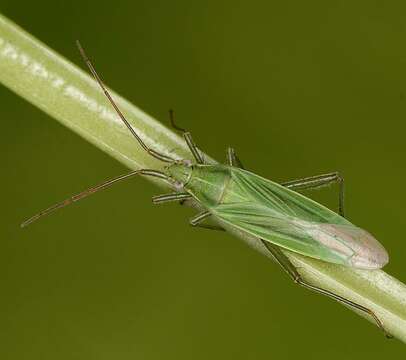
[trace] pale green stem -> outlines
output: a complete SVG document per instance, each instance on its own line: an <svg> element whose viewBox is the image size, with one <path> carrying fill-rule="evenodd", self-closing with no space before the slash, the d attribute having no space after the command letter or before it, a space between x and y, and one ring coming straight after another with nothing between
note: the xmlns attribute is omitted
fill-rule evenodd
<svg viewBox="0 0 406 360"><path fill-rule="evenodd" d="M0 15L0 81L15 92L101 149L132 169L145 168L162 169L163 164L153 159L143 151L139 145L130 135L111 108L95 82L89 75L50 49L6 18ZM330 290L373 310L382 321L388 332L406 343L406 285L382 271L363 271L337 266L287 252L291 260L298 266L303 277L313 284ZM190 158L184 142L181 138L130 103L113 92L113 96L145 142L156 150L172 156ZM233 234L261 250L255 239L250 238L243 234Z"/></svg>

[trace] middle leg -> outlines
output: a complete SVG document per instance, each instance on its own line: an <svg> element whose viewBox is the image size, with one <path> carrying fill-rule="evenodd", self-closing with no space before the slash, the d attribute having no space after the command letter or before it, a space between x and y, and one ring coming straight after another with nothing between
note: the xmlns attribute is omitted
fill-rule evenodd
<svg viewBox="0 0 406 360"><path fill-rule="evenodd" d="M244 167L241 161L238 157L234 149L234 148L229 147L227 151L227 161L230 166L239 168L244 169Z"/></svg>

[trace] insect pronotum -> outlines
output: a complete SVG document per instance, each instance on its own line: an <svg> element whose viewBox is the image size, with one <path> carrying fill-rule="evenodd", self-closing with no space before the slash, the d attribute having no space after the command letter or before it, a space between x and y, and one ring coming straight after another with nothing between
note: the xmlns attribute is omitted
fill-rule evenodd
<svg viewBox="0 0 406 360"><path fill-rule="evenodd" d="M122 121L145 151L155 158L168 164L163 171L148 169L136 170L105 182L82 192L44 210L22 223L23 227L54 211L108 187L115 183L140 174L159 178L168 182L176 191L172 193L152 197L155 204L176 201L182 202L189 199L195 199L205 210L189 220L191 225L212 229L225 230L221 227L204 222L209 218L217 219L220 224L249 234L260 240L266 250L297 284L314 291L323 294L369 315L384 332L390 338L381 321L372 310L332 292L315 286L305 281L281 248L328 262L361 269L380 269L388 262L388 255L385 249L371 234L349 222L344 216L344 179L337 173L331 173L278 184L246 170L232 148L227 149L227 164L212 165L206 164L190 133L176 126L170 111L170 117L173 127L181 132L195 160L177 160L148 147L129 123L110 95L79 42L76 42L81 54L90 71ZM335 182L339 183L339 214L332 211L295 191L316 188Z"/></svg>

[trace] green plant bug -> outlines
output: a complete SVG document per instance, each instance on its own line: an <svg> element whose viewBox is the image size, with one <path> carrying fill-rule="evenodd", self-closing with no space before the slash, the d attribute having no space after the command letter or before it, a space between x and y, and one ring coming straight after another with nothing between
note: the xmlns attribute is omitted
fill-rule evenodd
<svg viewBox="0 0 406 360"><path fill-rule="evenodd" d="M297 284L330 297L346 305L372 316L377 324L388 336L382 323L372 310L332 292L312 285L304 280L287 256L282 252L281 248L327 262L360 269L380 269L388 262L388 254L382 245L368 232L354 225L344 217L344 179L336 172L292 181L280 184L264 178L246 170L232 148L227 149L227 164L206 164L190 133L179 127L174 123L172 111L170 114L171 123L176 130L181 131L194 160L178 160L149 148L130 125L112 98L80 44L76 42L81 54L90 71L122 121L146 152L155 158L168 164L163 171L147 169L136 170L105 182L80 193L48 208L22 223L23 227L52 212L108 187L115 183L140 174L159 178L167 182L175 191L169 194L154 196L152 201L156 204L177 201L194 200L205 210L190 220L190 225L219 230L232 229L247 233L259 239L266 250ZM299 190L321 187L334 182L339 183L339 214L297 192ZM215 219L220 226L205 222L210 218Z"/></svg>

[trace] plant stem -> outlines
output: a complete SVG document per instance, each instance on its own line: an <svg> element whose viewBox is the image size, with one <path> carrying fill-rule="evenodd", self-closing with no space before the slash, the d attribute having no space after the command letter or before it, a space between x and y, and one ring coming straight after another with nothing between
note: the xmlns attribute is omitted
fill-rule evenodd
<svg viewBox="0 0 406 360"><path fill-rule="evenodd" d="M145 153L118 118L95 82L89 75L50 49L0 14L0 81L16 93L127 166L132 169L147 168L162 170L163 164ZM406 343L406 286L381 270L370 271L353 269L326 263L285 251L292 262L300 268L300 272L304 279L319 287L325 288L373 310L383 323L388 332ZM181 138L117 94L112 92L113 97L138 133L147 144L159 152L180 158L190 158L185 143ZM263 253L264 250L258 240L241 233L233 233ZM159 186L167 186L158 180Z"/></svg>

